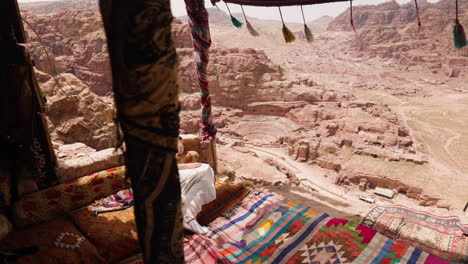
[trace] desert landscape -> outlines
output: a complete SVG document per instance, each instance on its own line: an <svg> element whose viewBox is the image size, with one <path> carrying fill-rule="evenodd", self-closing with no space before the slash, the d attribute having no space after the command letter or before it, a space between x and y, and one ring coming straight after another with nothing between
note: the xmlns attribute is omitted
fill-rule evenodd
<svg viewBox="0 0 468 264"><path fill-rule="evenodd" d="M442 0L435 3L419 1L422 29L418 29L413 5L389 1L376 6L358 6L354 8L354 19L359 33L352 32L347 11L335 18L326 16L308 23L316 39L311 45L305 41L302 24L288 23L288 27L295 33L297 40L290 44L285 44L281 34L281 22L250 18L251 22L260 33L259 37L250 36L245 26L239 29L231 25L229 15L215 8L209 8L212 45L208 67L213 106L213 118L217 128L218 177L233 182L248 181L298 201L303 201L334 216L358 220L375 205L400 204L444 215L459 215L466 221L463 209L468 201L468 49L453 49L451 34L454 12L454 1ZM20 3L28 38L28 45L36 66L36 75L47 102L47 120L53 143L63 171L68 171L79 164L118 158L120 154L112 151L118 143L118 129L114 121L112 82L105 36L96 0ZM198 134L200 114L199 93L190 31L186 17L178 17L173 24L173 34L179 58L181 117L181 134ZM462 24L468 25L468 2L460 1ZM376 187L389 189L395 193L392 199L373 194ZM370 203L359 198L375 201Z"/></svg>

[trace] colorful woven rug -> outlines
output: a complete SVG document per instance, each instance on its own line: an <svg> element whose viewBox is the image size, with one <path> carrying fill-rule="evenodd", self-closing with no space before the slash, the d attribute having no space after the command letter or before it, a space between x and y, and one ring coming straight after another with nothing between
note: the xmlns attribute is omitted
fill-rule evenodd
<svg viewBox="0 0 468 264"><path fill-rule="evenodd" d="M436 216L426 212L418 211L402 206L380 206L372 209L365 218L362 223L367 226L374 229L387 236L393 239L401 241L451 261L457 261L459 262L468 261L468 236L463 234L468 234L468 226L462 224L458 217L446 217Z"/></svg>
<svg viewBox="0 0 468 264"><path fill-rule="evenodd" d="M366 264L395 264L399 263L418 264L445 264L449 263L428 253L401 242L395 241L368 227L347 220L332 218L309 207L288 200L278 195L264 191L253 191L235 207L215 220L209 226L211 231L206 235L200 235L186 236L184 246L185 262L192 264L243 264L281 263L296 264L300 263L315 264L339 264L343 263Z"/></svg>

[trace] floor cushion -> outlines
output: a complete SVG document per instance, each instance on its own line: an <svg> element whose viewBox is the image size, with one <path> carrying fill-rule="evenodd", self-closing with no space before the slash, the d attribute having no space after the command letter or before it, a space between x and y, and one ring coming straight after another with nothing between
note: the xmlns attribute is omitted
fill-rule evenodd
<svg viewBox="0 0 468 264"><path fill-rule="evenodd" d="M36 223L44 222L66 214L66 213L89 204L100 198L105 197L125 188L129 188L125 179L125 166L115 168L106 170L88 175L67 183L57 185L53 187L30 194L23 197L13 205L13 216L14 224L18 226L25 226Z"/></svg>
<svg viewBox="0 0 468 264"><path fill-rule="evenodd" d="M131 207L124 210L102 213L94 217L89 210L82 210L71 213L71 218L78 227L96 246L103 257L111 263L132 255L139 250L139 245L135 220L134 215L134 208Z"/></svg>
<svg viewBox="0 0 468 264"><path fill-rule="evenodd" d="M177 163L191 163L198 162L200 157L198 153L195 151L185 151L181 153L177 153L176 156Z"/></svg>
<svg viewBox="0 0 468 264"><path fill-rule="evenodd" d="M61 218L41 224L32 226L27 228L10 233L0 242L0 248L6 250L13 250L25 247L36 246L40 249L33 255L25 256L18 258L17 264L69 264L88 263L90 264L105 263L104 259L100 256L96 248L77 228L69 219Z"/></svg>
<svg viewBox="0 0 468 264"><path fill-rule="evenodd" d="M242 183L237 184L233 185L224 183L216 183L216 199L208 204L203 205L202 210L198 215L197 220L200 224L205 226L224 213L228 211L238 204L241 200L249 194L250 188L246 187L246 184Z"/></svg>

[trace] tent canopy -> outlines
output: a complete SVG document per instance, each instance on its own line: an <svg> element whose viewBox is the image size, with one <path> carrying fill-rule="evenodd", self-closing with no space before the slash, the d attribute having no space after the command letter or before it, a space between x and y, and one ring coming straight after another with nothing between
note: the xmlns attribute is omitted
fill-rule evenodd
<svg viewBox="0 0 468 264"><path fill-rule="evenodd" d="M251 6L285 6L304 5L321 4L325 3L338 2L349 1L347 0L224 0L224 2L242 5ZM219 2L222 0L211 0L214 5L215 2Z"/></svg>

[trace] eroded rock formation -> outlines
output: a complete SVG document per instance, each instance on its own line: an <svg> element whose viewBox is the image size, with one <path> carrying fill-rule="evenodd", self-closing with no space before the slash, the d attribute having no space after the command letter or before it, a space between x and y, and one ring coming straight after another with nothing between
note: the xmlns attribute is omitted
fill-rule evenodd
<svg viewBox="0 0 468 264"><path fill-rule="evenodd" d="M413 69L422 67L433 74L443 74L450 77L467 76L466 68L468 64L468 48L461 50L456 50L453 46L452 36L453 22L455 15L455 1L443 0L435 3L429 3L425 1L418 1L422 27L418 30L416 9L413 2L401 5L394 1L390 1L374 6L370 5L354 7L353 12L354 21L359 33L346 49L356 51L362 56L369 57L377 57L389 60L391 59L402 65L402 69ZM336 17L329 25L327 29L337 31L352 31L349 21L349 10ZM468 24L468 5L466 1L459 4L461 24Z"/></svg>

